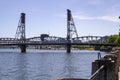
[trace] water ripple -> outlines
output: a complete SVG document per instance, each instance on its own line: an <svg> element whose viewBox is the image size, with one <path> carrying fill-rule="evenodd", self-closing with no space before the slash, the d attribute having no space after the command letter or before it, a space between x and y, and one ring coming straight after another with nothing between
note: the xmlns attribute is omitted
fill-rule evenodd
<svg viewBox="0 0 120 80"><path fill-rule="evenodd" d="M35 52L31 50L29 50L26 54L22 54L18 52L18 50L15 52L7 52L3 50L0 53L0 80L52 80L56 78L72 77L75 78L86 78L90 77L91 73L91 65L92 61L94 61L97 57L97 51L78 51L80 50L74 51L70 54L66 54L64 50L60 51L51 51L47 50L47 51L44 50ZM101 55L105 55L104 53Z"/></svg>

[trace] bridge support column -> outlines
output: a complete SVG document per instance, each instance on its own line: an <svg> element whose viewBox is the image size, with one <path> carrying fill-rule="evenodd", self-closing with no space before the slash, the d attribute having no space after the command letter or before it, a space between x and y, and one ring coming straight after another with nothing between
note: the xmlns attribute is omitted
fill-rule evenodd
<svg viewBox="0 0 120 80"><path fill-rule="evenodd" d="M67 44L67 51L66 49L67 53L71 53L71 44Z"/></svg>
<svg viewBox="0 0 120 80"><path fill-rule="evenodd" d="M100 50L101 46L95 46L95 50Z"/></svg>
<svg viewBox="0 0 120 80"><path fill-rule="evenodd" d="M21 53L26 53L26 45L22 45L20 46L21 50Z"/></svg>

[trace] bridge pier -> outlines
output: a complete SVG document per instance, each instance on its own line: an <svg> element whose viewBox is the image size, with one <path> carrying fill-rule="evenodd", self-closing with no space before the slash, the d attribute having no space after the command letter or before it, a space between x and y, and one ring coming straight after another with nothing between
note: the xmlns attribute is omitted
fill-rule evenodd
<svg viewBox="0 0 120 80"><path fill-rule="evenodd" d="M100 50L101 46L97 46L96 44L95 49L96 50Z"/></svg>
<svg viewBox="0 0 120 80"><path fill-rule="evenodd" d="M66 49L67 53L71 53L71 44L67 44L67 51Z"/></svg>
<svg viewBox="0 0 120 80"><path fill-rule="evenodd" d="M21 51L21 53L26 53L26 45L20 45Z"/></svg>

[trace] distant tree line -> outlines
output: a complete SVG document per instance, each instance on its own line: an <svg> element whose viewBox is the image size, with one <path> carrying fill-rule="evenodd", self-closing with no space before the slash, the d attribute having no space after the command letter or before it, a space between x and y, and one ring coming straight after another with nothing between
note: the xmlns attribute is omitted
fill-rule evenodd
<svg viewBox="0 0 120 80"><path fill-rule="evenodd" d="M119 35L112 35L107 38L104 42L105 43L113 43L120 47L120 32Z"/></svg>

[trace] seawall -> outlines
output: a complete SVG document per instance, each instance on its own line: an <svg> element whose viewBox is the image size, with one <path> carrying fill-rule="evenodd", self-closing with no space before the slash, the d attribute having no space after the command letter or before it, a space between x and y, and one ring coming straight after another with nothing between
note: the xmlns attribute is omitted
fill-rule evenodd
<svg viewBox="0 0 120 80"><path fill-rule="evenodd" d="M120 47L116 47L118 48L113 48L112 51L107 54L107 55L100 59L96 60L92 63L92 74L93 74L102 66L104 66L104 68L99 71L93 78L92 80L120 80Z"/></svg>

